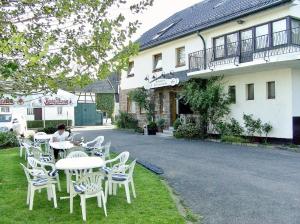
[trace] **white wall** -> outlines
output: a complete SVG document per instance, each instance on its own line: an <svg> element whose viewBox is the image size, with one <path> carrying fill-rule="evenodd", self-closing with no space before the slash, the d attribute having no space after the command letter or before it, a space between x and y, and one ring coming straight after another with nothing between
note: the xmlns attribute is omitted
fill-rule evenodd
<svg viewBox="0 0 300 224"><path fill-rule="evenodd" d="M225 86L225 90L227 90L228 86L235 85L236 87L236 104L231 105L231 117L235 118L243 125L243 114L253 114L255 118L259 118L264 122L270 122L273 127L273 131L270 133L270 137L287 138L292 138L293 135L292 130L292 76L291 69L281 69L283 70L270 71L254 73L234 75L235 76L228 76L224 78ZM267 99L267 92L266 83L270 81L275 81L275 92L276 96L275 99ZM254 82L254 95L255 99L250 101L246 100L246 84L250 84Z"/></svg>
<svg viewBox="0 0 300 224"><path fill-rule="evenodd" d="M293 69L292 72L292 93L293 111L293 116L298 117L300 116L300 69L296 70L297 69Z"/></svg>

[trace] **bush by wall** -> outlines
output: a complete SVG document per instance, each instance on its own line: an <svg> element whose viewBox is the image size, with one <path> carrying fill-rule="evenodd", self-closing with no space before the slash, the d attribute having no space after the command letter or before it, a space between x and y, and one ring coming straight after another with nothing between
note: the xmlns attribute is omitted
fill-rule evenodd
<svg viewBox="0 0 300 224"><path fill-rule="evenodd" d="M111 118L114 112L114 102L115 104L114 94L108 93L98 93L96 96L96 100L97 110L101 110L102 112L106 112L110 118Z"/></svg>
<svg viewBox="0 0 300 224"><path fill-rule="evenodd" d="M8 131L10 132L0 132L0 149L2 149L8 147L14 147L18 146L18 140L15 132L14 132Z"/></svg>
<svg viewBox="0 0 300 224"><path fill-rule="evenodd" d="M174 136L177 138L197 139L204 138L201 133L203 133L201 129L201 126L197 124L191 123L187 123L189 124L184 124L180 125L174 133Z"/></svg>
<svg viewBox="0 0 300 224"><path fill-rule="evenodd" d="M68 126L72 126L72 120L46 120L45 123L46 127L57 127L59 124L63 124L67 125L68 123ZM27 121L27 127L30 128L43 128L43 120L36 120L32 121Z"/></svg>
<svg viewBox="0 0 300 224"><path fill-rule="evenodd" d="M120 115L117 117L116 122L116 126L121 129L132 129L136 130L138 127L138 120L136 119L130 114L126 112L120 112Z"/></svg>

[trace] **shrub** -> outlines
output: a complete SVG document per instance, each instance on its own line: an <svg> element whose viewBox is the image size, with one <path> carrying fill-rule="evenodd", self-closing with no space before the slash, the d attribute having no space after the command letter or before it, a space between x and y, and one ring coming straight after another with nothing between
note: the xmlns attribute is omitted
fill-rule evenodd
<svg viewBox="0 0 300 224"><path fill-rule="evenodd" d="M240 136L244 133L244 129L243 128L236 119L232 118L231 117L230 122L219 122L216 126L216 128L219 134L229 136Z"/></svg>
<svg viewBox="0 0 300 224"><path fill-rule="evenodd" d="M260 119L254 119L252 114L250 115L248 115L244 114L243 117L246 130L247 134L252 137L253 137L255 133L259 134L261 137L262 131L262 123Z"/></svg>
<svg viewBox="0 0 300 224"><path fill-rule="evenodd" d="M126 112L120 112L120 114L117 118L116 120L116 124L117 128L124 129L137 129L138 125L138 120L137 120L130 114Z"/></svg>
<svg viewBox="0 0 300 224"><path fill-rule="evenodd" d="M263 133L264 133L265 137L265 143L267 143L268 134L270 133L273 128L271 124L269 123L264 123L261 128Z"/></svg>
<svg viewBox="0 0 300 224"><path fill-rule="evenodd" d="M175 131L176 131L181 124L182 124L180 119L178 117L174 122L173 126Z"/></svg>
<svg viewBox="0 0 300 224"><path fill-rule="evenodd" d="M201 138L205 137L201 134L203 133L201 129L200 125L195 124L191 123L187 123L189 124L184 124L180 125L174 133L174 135L176 138L180 138L195 139Z"/></svg>
<svg viewBox="0 0 300 224"><path fill-rule="evenodd" d="M239 136L222 135L221 137L221 141L223 142L234 143L245 143L249 142L244 138Z"/></svg>
<svg viewBox="0 0 300 224"><path fill-rule="evenodd" d="M57 125L64 123L66 126L68 123L68 126L72 126L72 120L46 120L45 122L45 126L48 127L57 127ZM43 120L35 120L31 121L27 121L27 127L30 128L43 128Z"/></svg>
<svg viewBox="0 0 300 224"><path fill-rule="evenodd" d="M165 123L166 123L165 119L161 118L159 120L158 118L157 125L158 129L163 130L165 127Z"/></svg>
<svg viewBox="0 0 300 224"><path fill-rule="evenodd" d="M38 132L44 132L48 134L52 134L56 132L57 130L57 128L55 127L47 127L43 129L38 129Z"/></svg>
<svg viewBox="0 0 300 224"><path fill-rule="evenodd" d="M11 131L7 131L9 132L0 132L0 148L10 147L14 147L18 146L18 141L16 133Z"/></svg>

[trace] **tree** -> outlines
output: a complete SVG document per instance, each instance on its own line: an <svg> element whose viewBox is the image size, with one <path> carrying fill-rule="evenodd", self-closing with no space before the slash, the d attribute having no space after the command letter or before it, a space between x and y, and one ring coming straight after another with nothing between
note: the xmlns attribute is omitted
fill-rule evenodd
<svg viewBox="0 0 300 224"><path fill-rule="evenodd" d="M131 20L125 17L121 12L127 9L133 14L139 14L153 4L153 0L135 0L130 2L121 0L0 0L0 94L28 94L56 90L61 86L73 87L78 85L83 86L89 83L92 79L105 77L113 71L120 71L128 66L129 57L136 54L138 50L138 45L129 41L132 36L136 31L140 24L139 20Z"/></svg>
<svg viewBox="0 0 300 224"><path fill-rule="evenodd" d="M207 80L199 79L191 80L186 83L183 87L183 91L182 95L186 103L190 105L193 111L197 113L201 117L199 122L203 130L203 134L207 134L208 125L210 124L214 127L223 119L225 115L228 115L230 111L229 106L231 104L230 99L228 95L224 90L224 86L222 82L222 77L214 77Z"/></svg>
<svg viewBox="0 0 300 224"><path fill-rule="evenodd" d="M112 116L114 112L114 102L115 104L114 94L112 93L98 93L96 96L96 101L97 109L107 113L108 117L112 118Z"/></svg>

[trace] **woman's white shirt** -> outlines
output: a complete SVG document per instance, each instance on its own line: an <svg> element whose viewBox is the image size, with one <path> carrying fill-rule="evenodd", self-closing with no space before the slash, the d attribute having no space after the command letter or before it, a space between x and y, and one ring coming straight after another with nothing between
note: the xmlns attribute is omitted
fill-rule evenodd
<svg viewBox="0 0 300 224"><path fill-rule="evenodd" d="M57 131L52 135L53 139L51 140L55 139L55 141L60 141L58 142L65 141L66 141L67 137L68 139L69 133L70 132L64 131L60 136L59 131Z"/></svg>

